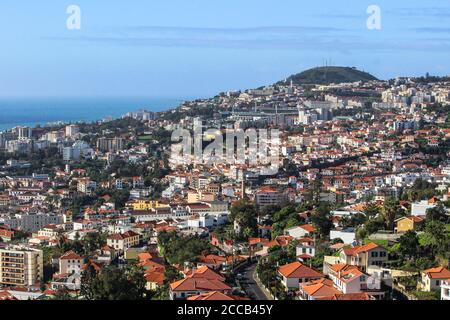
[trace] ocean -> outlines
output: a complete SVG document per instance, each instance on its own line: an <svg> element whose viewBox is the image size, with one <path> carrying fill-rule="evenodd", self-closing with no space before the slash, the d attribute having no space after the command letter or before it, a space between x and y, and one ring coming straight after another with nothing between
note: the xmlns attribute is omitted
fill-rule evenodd
<svg viewBox="0 0 450 320"><path fill-rule="evenodd" d="M87 98L0 98L0 132L16 126L29 126L33 127L39 124L43 126L47 123L60 121L67 122L85 121L88 122L103 119L109 116L117 118L126 113L143 109L150 111L162 111L177 107L182 101L194 99L191 97L133 97L108 98L91 97Z"/></svg>

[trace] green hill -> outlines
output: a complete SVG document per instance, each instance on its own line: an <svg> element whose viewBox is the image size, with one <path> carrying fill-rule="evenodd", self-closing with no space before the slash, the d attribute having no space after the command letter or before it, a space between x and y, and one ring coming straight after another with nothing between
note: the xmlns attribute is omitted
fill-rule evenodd
<svg viewBox="0 0 450 320"><path fill-rule="evenodd" d="M343 67L331 66L329 67L319 67L307 70L297 74L292 75L286 79L288 83L292 80L294 84L300 85L305 84L326 84L337 83L354 82L361 81L366 82L372 80L379 80L368 73L349 67ZM279 84L284 83L284 81L280 81Z"/></svg>

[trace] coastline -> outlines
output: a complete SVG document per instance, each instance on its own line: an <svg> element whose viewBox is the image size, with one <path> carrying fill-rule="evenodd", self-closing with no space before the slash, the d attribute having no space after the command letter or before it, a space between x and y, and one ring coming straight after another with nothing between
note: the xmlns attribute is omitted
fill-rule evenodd
<svg viewBox="0 0 450 320"><path fill-rule="evenodd" d="M63 97L46 97L26 98L14 97L12 98L0 98L0 132L11 129L16 126L28 126L33 128L38 125L43 126L47 124L61 122L65 123L84 122L95 122L110 117L114 119L118 118L128 112L132 112L144 109L148 111L159 112L167 111L176 108L184 101L188 101L196 98L190 97L79 97L75 98Z"/></svg>

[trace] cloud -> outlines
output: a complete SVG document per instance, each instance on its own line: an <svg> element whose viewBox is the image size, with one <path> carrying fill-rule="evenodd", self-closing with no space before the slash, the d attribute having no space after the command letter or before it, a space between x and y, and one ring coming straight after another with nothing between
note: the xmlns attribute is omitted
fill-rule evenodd
<svg viewBox="0 0 450 320"><path fill-rule="evenodd" d="M419 8L400 8L390 9L385 11L386 13L398 16L415 17L450 18L450 7L421 7L423 8L417 7Z"/></svg>
<svg viewBox="0 0 450 320"><path fill-rule="evenodd" d="M414 31L418 32L429 33L443 33L450 34L450 28L448 27L421 27L419 28L414 28Z"/></svg>
<svg viewBox="0 0 450 320"><path fill-rule="evenodd" d="M378 51L407 50L424 51L435 50L450 51L450 39L419 39L415 37L411 39L388 38L380 32L381 38L377 36L375 41L371 36L365 37L363 33L356 34L353 30L323 27L311 27L281 26L245 28L197 28L150 26L130 26L132 27L116 28L102 31L95 34L81 34L77 33L73 36L69 36L70 32L63 36L45 38L50 40L80 42L113 45L128 46L204 48L238 49L247 50L295 50L328 51L347 53L355 51Z"/></svg>

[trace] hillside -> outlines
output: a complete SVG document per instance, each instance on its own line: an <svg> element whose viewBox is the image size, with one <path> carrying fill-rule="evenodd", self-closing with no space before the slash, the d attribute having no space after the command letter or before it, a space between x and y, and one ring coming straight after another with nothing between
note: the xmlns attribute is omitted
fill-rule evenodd
<svg viewBox="0 0 450 320"><path fill-rule="evenodd" d="M365 82L378 79L368 73L349 67L342 67L332 66L330 67L319 67L310 69L297 74L292 75L286 79L289 83L292 79L294 84L328 84L335 83L354 82L361 81ZM278 83L282 83L285 81L281 81Z"/></svg>

